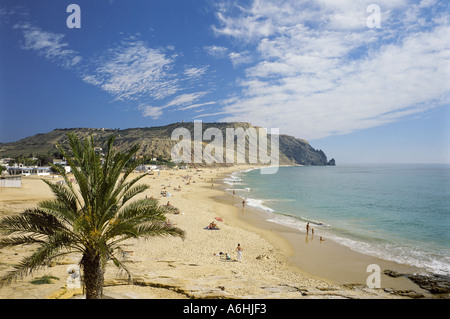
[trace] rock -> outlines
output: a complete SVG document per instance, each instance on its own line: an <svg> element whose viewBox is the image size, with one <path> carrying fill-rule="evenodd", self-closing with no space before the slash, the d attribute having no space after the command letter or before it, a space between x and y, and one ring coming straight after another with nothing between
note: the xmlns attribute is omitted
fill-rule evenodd
<svg viewBox="0 0 450 319"><path fill-rule="evenodd" d="M389 288L385 288L384 291L391 294L399 296L407 297L415 299L424 298L424 295L421 294L412 290L404 290Z"/></svg>
<svg viewBox="0 0 450 319"><path fill-rule="evenodd" d="M450 279L448 276L438 275L430 275L430 276L414 274L407 274L406 276L412 281L418 285L423 289L430 291L430 293L435 294L441 294L450 293Z"/></svg>
<svg viewBox="0 0 450 319"><path fill-rule="evenodd" d="M396 278L404 275L402 274L392 270L384 270L383 273L388 276L391 277Z"/></svg>
<svg viewBox="0 0 450 319"><path fill-rule="evenodd" d="M383 273L388 276L395 278L402 276L406 277L415 283L421 288L428 291L433 294L450 294L450 277L445 275L433 274L422 275L418 274L403 274L395 271L389 270L384 270Z"/></svg>
<svg viewBox="0 0 450 319"><path fill-rule="evenodd" d="M343 284L344 289L345 288L352 289L363 289L367 288L367 286L362 284L352 283L348 284Z"/></svg>

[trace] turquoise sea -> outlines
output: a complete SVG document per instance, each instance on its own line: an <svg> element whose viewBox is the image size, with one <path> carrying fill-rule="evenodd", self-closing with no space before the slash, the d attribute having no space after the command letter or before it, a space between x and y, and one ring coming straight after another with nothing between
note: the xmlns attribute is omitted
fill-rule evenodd
<svg viewBox="0 0 450 319"><path fill-rule="evenodd" d="M312 166L280 167L276 174L261 174L259 169L237 172L225 179L229 190L246 199L247 205L257 207L265 219L304 231L307 222L314 228L315 234L333 240L358 252L405 264L421 267L433 273L450 275L450 164L359 164L357 165L341 165L332 167Z"/></svg>

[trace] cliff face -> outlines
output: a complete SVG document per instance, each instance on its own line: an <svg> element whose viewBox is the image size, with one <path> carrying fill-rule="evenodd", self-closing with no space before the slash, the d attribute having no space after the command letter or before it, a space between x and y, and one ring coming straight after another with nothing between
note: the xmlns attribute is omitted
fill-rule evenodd
<svg viewBox="0 0 450 319"><path fill-rule="evenodd" d="M99 147L105 147L108 136L116 135L115 146L118 150L125 151L135 144L140 144L139 156L171 158L171 149L180 141L171 139L173 133L177 128L189 132L191 140L194 140L195 133L201 132L203 148L211 143L221 141L215 136L207 140L205 132L221 133L222 144L226 147L226 137L231 129L237 130L241 129L247 132L258 132L258 128L246 123L202 123L200 128L192 122L188 123L176 123L164 126L140 128L121 129L101 129L85 128L57 129L45 134L39 134L14 142L0 144L0 158L21 156L26 157L44 155L53 155L57 153L56 144L60 144L68 149L68 141L67 134L74 132L79 138L83 139L91 134ZM305 141L288 135L279 135L279 164L284 165L334 165L334 159L328 161L324 151L316 150ZM252 138L247 136L245 145L246 161L248 162L249 145L248 140ZM270 134L267 138L270 151ZM233 137L236 144L238 137ZM235 146L236 154L240 153Z"/></svg>
<svg viewBox="0 0 450 319"><path fill-rule="evenodd" d="M283 158L283 162L292 162L292 164L309 165L329 165L326 154L321 150L317 150L310 146L310 144L300 139L291 136L285 135L280 135L280 163L281 161L281 153L287 158Z"/></svg>

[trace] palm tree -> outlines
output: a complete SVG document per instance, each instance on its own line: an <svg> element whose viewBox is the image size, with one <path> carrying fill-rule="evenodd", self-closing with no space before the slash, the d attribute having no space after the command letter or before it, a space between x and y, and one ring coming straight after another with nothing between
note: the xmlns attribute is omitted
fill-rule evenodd
<svg viewBox="0 0 450 319"><path fill-rule="evenodd" d="M126 166L140 148L135 146L128 153L115 152L113 148L114 136L108 139L106 156L102 159L94 150L93 136L86 138L83 144L74 134L69 134L70 155L59 144L58 147L66 159L76 180L76 184L71 181L64 168L53 166L64 179L64 183L55 184L43 180L51 189L55 196L54 199L40 202L37 208L27 210L19 214L5 217L0 220L0 229L6 236L0 240L0 248L21 245L37 244L38 247L31 256L25 258L0 280L0 286L11 283L15 279L29 274L34 270L44 266L51 260L73 253L81 253L82 257L79 263L83 274L83 281L87 299L101 298L106 264L111 259L117 267L125 269L131 279L131 275L117 254L121 251L120 243L131 238L171 235L184 238L184 230L165 224L165 216L172 208L158 205L157 201L152 199L138 199L130 201L137 195L145 191L149 186L138 182L145 174L129 180L130 175L136 167L137 162L130 166Z"/></svg>

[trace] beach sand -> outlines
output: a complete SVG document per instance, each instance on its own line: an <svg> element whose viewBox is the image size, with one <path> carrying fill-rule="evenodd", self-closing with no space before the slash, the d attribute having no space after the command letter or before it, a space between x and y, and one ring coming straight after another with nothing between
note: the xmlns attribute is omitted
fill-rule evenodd
<svg viewBox="0 0 450 319"><path fill-rule="evenodd" d="M369 289L365 283L368 275L365 268L370 264L379 264L381 269L404 270L410 271L412 267L406 267L359 254L330 241L320 243L317 235L306 242L306 235L300 231L264 221L257 211L248 206L241 208L241 199L226 192L221 180L234 171L251 167L242 165L230 167L183 170L163 170L143 178L142 182L150 185L150 189L138 196L153 196L162 204L170 203L180 209L181 213L168 215L168 219L186 232L186 238L160 237L127 241L123 246L126 251L126 265L133 275L133 284L128 283L126 275L111 264L106 267L104 295L113 298L127 299L240 298L268 298L272 299L313 298L405 298L384 289L407 290L412 289L428 296L426 292L405 278L391 278L381 275L381 289ZM67 289L68 267L79 262L81 255L72 254L26 277L0 289L0 299L80 298L81 289ZM36 206L37 202L53 197L46 184L37 177L23 177L21 188L0 189L0 216L17 213ZM32 247L16 247L1 250L0 255L0 275L4 274L29 253ZM32 280L46 275L55 277L50 284L33 285ZM236 248L238 243L244 248L242 262L237 262ZM205 229L213 220L218 224L219 230ZM161 190L169 191L172 197L162 197ZM191 183L186 185L185 175L191 176ZM231 256L231 260L223 259L225 252Z"/></svg>

